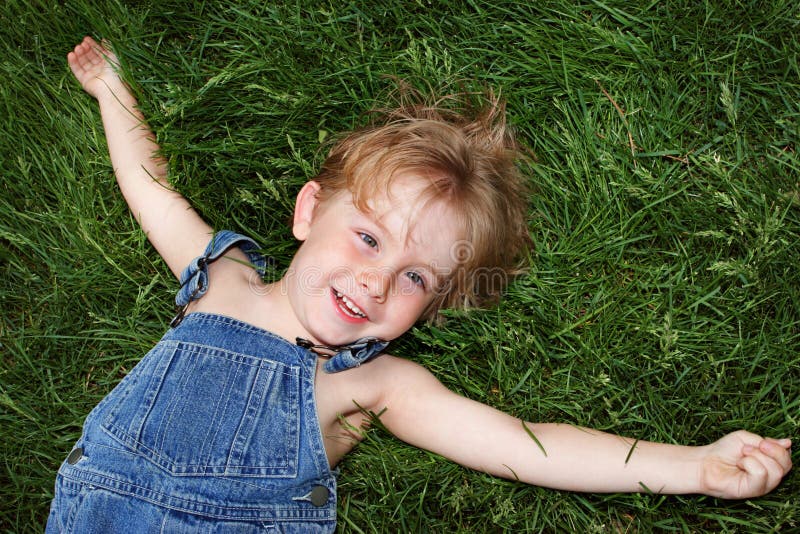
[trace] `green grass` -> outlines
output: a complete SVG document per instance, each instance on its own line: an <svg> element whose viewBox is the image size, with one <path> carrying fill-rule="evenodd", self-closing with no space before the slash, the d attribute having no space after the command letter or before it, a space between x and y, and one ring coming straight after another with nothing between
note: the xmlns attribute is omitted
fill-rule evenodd
<svg viewBox="0 0 800 534"><path fill-rule="evenodd" d="M516 282L499 308L454 315L441 327L419 326L392 347L395 353L419 360L455 391L531 420L573 422L645 439L700 445L738 428L797 439L800 420L800 78L800 8L795 1L543 2L389 2L317 3L141 1L63 2L8 0L0 6L0 262L0 440L4 446L0 480L0 531L41 532L59 464L71 448L86 414L165 331L177 284L138 230L115 186L96 105L72 80L63 56L86 33L110 39L170 162L171 179L215 228L232 228L256 236L283 266L295 247L286 223L294 194L320 163L320 139L352 126L389 86L384 75L399 75L421 84L465 80L471 87L493 86L508 99L510 119L537 159L526 169L532 181L530 273ZM340 532L474 532L521 531L632 532L787 532L800 530L800 478L795 469L771 495L738 503L697 496L595 495L552 491L492 478L409 447L377 428L341 465Z"/></svg>

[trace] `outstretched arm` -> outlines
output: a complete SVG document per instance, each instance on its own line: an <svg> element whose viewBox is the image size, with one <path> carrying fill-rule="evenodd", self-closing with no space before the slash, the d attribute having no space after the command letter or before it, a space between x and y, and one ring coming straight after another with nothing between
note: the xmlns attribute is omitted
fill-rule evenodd
<svg viewBox="0 0 800 534"><path fill-rule="evenodd" d="M440 454L468 467L499 476L557 489L591 492L625 492L648 491L672 494L702 493L725 498L746 498L761 495L774 489L791 467L789 439L775 440L742 431L732 433L707 446L694 447L645 442L566 424L542 424L526 423L487 406L452 393L437 381L427 370L410 362L404 362L395 370L384 400L387 409L380 419L388 429L405 441Z"/></svg>
<svg viewBox="0 0 800 534"><path fill-rule="evenodd" d="M148 238L176 276L191 260L202 252L212 231L192 208L186 199L174 190L166 180L166 162L157 155L158 148L153 135L136 106L137 102L116 71L117 61L111 50L87 36L67 57L70 68L83 89L98 101L113 167L119 186L133 214L142 227Z"/></svg>

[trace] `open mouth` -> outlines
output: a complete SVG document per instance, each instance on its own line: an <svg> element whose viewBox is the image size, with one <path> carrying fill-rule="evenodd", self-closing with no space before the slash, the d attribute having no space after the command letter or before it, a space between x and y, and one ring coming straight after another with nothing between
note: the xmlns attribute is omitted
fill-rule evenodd
<svg viewBox="0 0 800 534"><path fill-rule="evenodd" d="M337 291L333 290L336 301L340 310L347 316L354 319L366 319L367 317L365 313L352 301L348 297Z"/></svg>

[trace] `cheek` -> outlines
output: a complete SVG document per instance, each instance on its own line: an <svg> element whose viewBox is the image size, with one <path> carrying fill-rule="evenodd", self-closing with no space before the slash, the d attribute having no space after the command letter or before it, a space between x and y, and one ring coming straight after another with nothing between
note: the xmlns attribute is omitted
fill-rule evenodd
<svg viewBox="0 0 800 534"><path fill-rule="evenodd" d="M308 246L308 253L306 257L308 262L318 265L325 265L333 267L355 257L356 250L352 243L336 235L319 235L313 242L307 241L303 244Z"/></svg>
<svg viewBox="0 0 800 534"><path fill-rule="evenodd" d="M411 324L415 323L421 316L424 311L430 303L432 299L429 295L421 291L417 286L415 291L404 295L398 288L398 299L400 303L401 312L397 315L401 315Z"/></svg>
<svg viewBox="0 0 800 534"><path fill-rule="evenodd" d="M397 293L399 297L412 299L417 296L416 293L419 289L407 276L403 275L399 275L395 284Z"/></svg>

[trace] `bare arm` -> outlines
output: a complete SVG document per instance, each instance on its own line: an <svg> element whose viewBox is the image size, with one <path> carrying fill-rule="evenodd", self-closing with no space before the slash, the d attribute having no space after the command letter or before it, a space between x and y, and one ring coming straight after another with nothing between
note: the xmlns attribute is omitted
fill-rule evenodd
<svg viewBox="0 0 800 534"><path fill-rule="evenodd" d="M439 383L428 371L410 362L404 362L400 370L396 370L385 398L387 409L381 419L388 429L405 441L440 454L465 466L503 477L552 488L591 492L624 492L649 491L674 494L701 493L728 498L744 498L760 495L772 490L791 467L789 452L790 440L765 439L741 430L707 446L693 447L646 442L565 424L527 423L487 406L452 393Z"/></svg>
<svg viewBox="0 0 800 534"><path fill-rule="evenodd" d="M164 259L174 274L178 276L185 265L201 253L210 237L212 230L191 207L187 200L172 188L166 180L166 162L156 155L159 147L136 106L137 102L116 71L116 58L106 47L99 44L90 37L86 37L67 57L70 68L85 91L98 100L112 164L121 191L133 214L142 227L149 240Z"/></svg>

